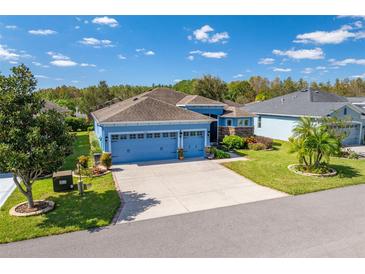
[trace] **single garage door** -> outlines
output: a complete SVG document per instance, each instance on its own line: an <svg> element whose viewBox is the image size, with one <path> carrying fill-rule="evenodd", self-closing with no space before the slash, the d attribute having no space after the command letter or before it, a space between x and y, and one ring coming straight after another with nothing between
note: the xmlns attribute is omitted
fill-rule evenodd
<svg viewBox="0 0 365 274"><path fill-rule="evenodd" d="M184 157L188 158L191 157L203 157L204 155L204 148L205 144L204 139L204 131L185 131L183 134L183 141Z"/></svg>
<svg viewBox="0 0 365 274"><path fill-rule="evenodd" d="M121 163L138 162L156 160L173 159L177 159L177 132L156 132L154 133L144 133L122 134L115 134L111 135L111 150L113 163Z"/></svg>

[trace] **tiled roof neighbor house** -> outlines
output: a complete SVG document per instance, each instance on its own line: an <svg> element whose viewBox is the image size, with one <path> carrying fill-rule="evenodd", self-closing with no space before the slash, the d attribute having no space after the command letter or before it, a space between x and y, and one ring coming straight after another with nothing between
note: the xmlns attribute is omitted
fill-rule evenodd
<svg viewBox="0 0 365 274"><path fill-rule="evenodd" d="M185 158L196 157L203 157L205 148L222 139L225 135L232 134L251 135L253 131L253 117L245 111L236 107L231 107L224 103L197 95L191 95L164 88L157 88L126 100L115 103L97 110L92 113L95 125L95 131L100 141L103 151L112 152L113 163L122 163L146 161L150 160L177 159L177 149L183 149Z"/></svg>
<svg viewBox="0 0 365 274"><path fill-rule="evenodd" d="M254 122L254 127L255 135L260 135L282 140L287 140L292 134L292 130L295 125L302 116L307 116L315 118L328 117L337 117L339 118L350 117L351 121L348 126L349 136L344 140L344 144L359 144L363 143L364 137L364 132L363 127L364 122L363 118L364 110L357 106L352 104L347 98L333 94L325 92L309 90L302 90L260 102L249 104L244 107L245 110L255 115Z"/></svg>

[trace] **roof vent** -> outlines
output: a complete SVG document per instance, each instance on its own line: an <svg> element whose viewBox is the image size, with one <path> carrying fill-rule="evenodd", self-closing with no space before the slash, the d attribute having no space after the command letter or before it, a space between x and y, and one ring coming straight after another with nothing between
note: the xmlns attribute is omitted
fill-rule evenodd
<svg viewBox="0 0 365 274"><path fill-rule="evenodd" d="M283 104L285 102L285 98L281 98L281 103Z"/></svg>

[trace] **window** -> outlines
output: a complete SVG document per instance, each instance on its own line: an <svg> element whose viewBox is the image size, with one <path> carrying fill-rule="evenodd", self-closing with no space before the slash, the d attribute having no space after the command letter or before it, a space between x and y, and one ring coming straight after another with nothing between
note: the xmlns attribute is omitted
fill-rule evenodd
<svg viewBox="0 0 365 274"><path fill-rule="evenodd" d="M244 126L249 126L249 121L250 120L246 119L244 121Z"/></svg>
<svg viewBox="0 0 365 274"><path fill-rule="evenodd" d="M136 139L136 134L130 134L129 137L129 139Z"/></svg>
<svg viewBox="0 0 365 274"><path fill-rule="evenodd" d="M124 140L127 139L127 135L126 134L122 134L121 136L120 134L120 140Z"/></svg>
<svg viewBox="0 0 365 274"><path fill-rule="evenodd" d="M111 137L112 141L117 141L119 139L119 135L112 135Z"/></svg>
<svg viewBox="0 0 365 274"><path fill-rule="evenodd" d="M197 136L203 136L203 132L202 131L198 131L197 134Z"/></svg>
<svg viewBox="0 0 365 274"><path fill-rule="evenodd" d="M154 138L160 138L160 133L154 133Z"/></svg>
<svg viewBox="0 0 365 274"><path fill-rule="evenodd" d="M161 135L165 138L166 138L170 135L168 133L164 133Z"/></svg>
<svg viewBox="0 0 365 274"><path fill-rule="evenodd" d="M153 134L151 133L147 133L146 136L146 138L153 138Z"/></svg>
<svg viewBox="0 0 365 274"><path fill-rule="evenodd" d="M144 134L138 134L137 137L139 139L143 139L144 138Z"/></svg>
<svg viewBox="0 0 365 274"><path fill-rule="evenodd" d="M175 132L171 132L170 134L170 138L176 138L177 137L177 133Z"/></svg>
<svg viewBox="0 0 365 274"><path fill-rule="evenodd" d="M242 127L244 124L244 120L243 119L239 119L237 123L239 127Z"/></svg>
<svg viewBox="0 0 365 274"><path fill-rule="evenodd" d="M195 131L191 131L190 134L190 136L196 136L196 132Z"/></svg>
<svg viewBox="0 0 365 274"><path fill-rule="evenodd" d="M347 115L347 108L345 106L343 114L346 115Z"/></svg>
<svg viewBox="0 0 365 274"><path fill-rule="evenodd" d="M260 115L258 118L258 128L261 128L262 124L261 117Z"/></svg>
<svg viewBox="0 0 365 274"><path fill-rule="evenodd" d="M189 132L184 132L183 135L185 137L189 136Z"/></svg>
<svg viewBox="0 0 365 274"><path fill-rule="evenodd" d="M232 126L232 119L227 119L226 122L226 126Z"/></svg>

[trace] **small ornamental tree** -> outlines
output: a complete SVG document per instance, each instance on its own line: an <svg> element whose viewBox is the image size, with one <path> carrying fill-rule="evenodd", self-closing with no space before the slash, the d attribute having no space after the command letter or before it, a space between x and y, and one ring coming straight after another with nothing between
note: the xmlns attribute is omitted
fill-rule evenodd
<svg viewBox="0 0 365 274"><path fill-rule="evenodd" d="M34 92L36 85L36 81L29 69L26 66L22 65L11 69L12 74L7 77L0 75L0 170L12 172L14 182L21 193L24 194L28 202L28 207L33 209L34 205L32 190L32 186L36 179L46 172L52 172L57 170L63 163L66 156L71 153L73 138L65 124L63 115L52 110L46 111L43 110L44 103Z"/></svg>

